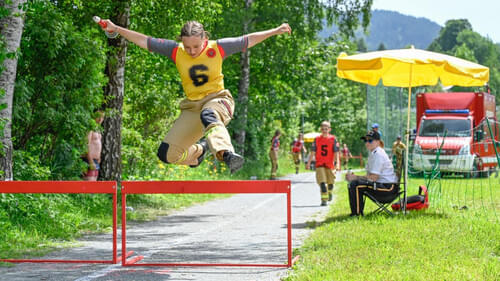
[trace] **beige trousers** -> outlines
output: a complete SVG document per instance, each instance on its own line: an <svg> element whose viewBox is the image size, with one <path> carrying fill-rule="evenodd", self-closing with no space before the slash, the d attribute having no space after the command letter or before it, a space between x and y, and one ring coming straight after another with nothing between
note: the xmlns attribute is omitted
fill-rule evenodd
<svg viewBox="0 0 500 281"><path fill-rule="evenodd" d="M200 100L193 101L185 98L180 104L181 114L175 121L172 127L167 134L164 140L169 146L166 157L169 163L185 165L196 165L199 157L203 151L202 146L195 143L205 135L211 152L215 155L220 151L226 150L234 152L230 137L226 127L232 118L234 110L234 101L228 89L219 92L211 94ZM205 127L202 122L201 117L201 112L206 109L211 110L212 115L216 118Z"/></svg>
<svg viewBox="0 0 500 281"><path fill-rule="evenodd" d="M271 178L275 178L277 174L278 162L278 151L274 150L270 150L269 154L271 161L271 166L272 164L271 171Z"/></svg>
<svg viewBox="0 0 500 281"><path fill-rule="evenodd" d="M316 178L317 182L320 186L321 187L321 183L325 183L329 186L333 186L335 182L336 176L336 171L335 169L331 169L321 166L323 167L316 167ZM327 188L326 190L321 190L321 188L320 189L321 199L324 201L328 200L329 195L333 193L333 188L331 189Z"/></svg>
<svg viewBox="0 0 500 281"><path fill-rule="evenodd" d="M336 176L335 175L335 169L331 169L321 166L323 167L316 167L316 179L318 184L324 183L329 184L334 184Z"/></svg>
<svg viewBox="0 0 500 281"><path fill-rule="evenodd" d="M296 168L299 168L300 167L301 159L301 152L292 152L293 158L295 165Z"/></svg>

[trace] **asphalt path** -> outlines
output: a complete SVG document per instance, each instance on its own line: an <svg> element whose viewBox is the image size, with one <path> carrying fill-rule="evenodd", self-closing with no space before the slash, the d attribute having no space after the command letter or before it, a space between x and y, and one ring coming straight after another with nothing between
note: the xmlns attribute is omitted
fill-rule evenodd
<svg viewBox="0 0 500 281"><path fill-rule="evenodd" d="M152 222L127 224L127 251L131 250L135 252L131 258L138 255L145 256L139 263L208 263L257 264L287 264L286 194L238 194L228 198L215 200L180 210ZM0 267L0 280L19 281L50 280L76 280L80 281L105 280L159 280L248 281L252 280L267 281L278 281L287 274L288 268L258 267L173 267L153 266L123 267L119 264L78 264L56 263L20 263L10 267ZM323 220L329 208L320 206L320 197L319 188L315 181L315 173L309 172L280 178L292 181L292 248L298 248L314 228L310 227ZM88 236L78 241L78 246L53 252L42 259L72 259L111 260L111 234ZM121 250L121 236L118 232L118 249ZM336 188L343 188L337 184Z"/></svg>

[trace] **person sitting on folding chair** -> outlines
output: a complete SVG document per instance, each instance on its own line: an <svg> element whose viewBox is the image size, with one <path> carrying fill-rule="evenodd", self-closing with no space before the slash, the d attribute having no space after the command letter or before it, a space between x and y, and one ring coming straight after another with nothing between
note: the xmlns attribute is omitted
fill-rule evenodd
<svg viewBox="0 0 500 281"><path fill-rule="evenodd" d="M364 205L363 195L369 194L376 199L382 201L392 200L396 198L399 192L399 187L392 163L383 148L383 145L380 139L380 134L372 130L360 139L365 140L365 145L369 152L368 162L366 168L367 176L357 176L352 173L346 173L346 180L350 182L348 187L351 212L351 216L356 216L363 215Z"/></svg>

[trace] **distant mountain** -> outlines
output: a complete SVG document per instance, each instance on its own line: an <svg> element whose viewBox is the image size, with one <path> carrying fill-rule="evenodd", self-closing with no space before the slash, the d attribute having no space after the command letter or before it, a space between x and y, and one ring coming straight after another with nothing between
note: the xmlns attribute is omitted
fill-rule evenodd
<svg viewBox="0 0 500 281"><path fill-rule="evenodd" d="M438 37L441 26L436 23L425 18L418 18L411 16L401 14L397 12L384 10L373 10L368 30L368 34L364 34L360 28L356 33L356 38L364 38L368 51L377 50L380 44L383 43L387 49L396 49L403 48L409 45L413 45L417 48L422 49L426 49L433 40ZM335 26L333 27L325 27L319 34L320 37L325 38L338 30Z"/></svg>

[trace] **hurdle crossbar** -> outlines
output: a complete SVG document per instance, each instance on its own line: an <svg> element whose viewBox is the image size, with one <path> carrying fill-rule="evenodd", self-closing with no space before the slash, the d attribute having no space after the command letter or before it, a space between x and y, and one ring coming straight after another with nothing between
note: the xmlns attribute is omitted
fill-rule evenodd
<svg viewBox="0 0 500 281"><path fill-rule="evenodd" d="M126 198L127 194L177 194L181 193L198 194L219 194L228 193L232 194L247 193L282 193L286 194L287 200L287 250L288 258L286 264L247 264L223 263L136 263L144 258L143 256L137 256L128 260L123 256L121 260L123 266L173 266L191 267L214 266L237 267L291 267L293 264L292 257L291 204L291 182L288 180L277 180L273 181L122 181L122 253L126 253Z"/></svg>
<svg viewBox="0 0 500 281"><path fill-rule="evenodd" d="M36 193L40 194L45 193L56 193L60 194L64 193L79 194L83 193L96 194L112 194L113 198L113 219L113 236L112 241L113 247L111 260L75 260L53 259L0 259L1 262L20 263L24 262L39 263L91 263L114 264L118 263L122 257L130 255L130 253L127 253L119 258L117 256L117 184L113 181L101 181L97 182L83 181L4 181L0 183L0 193Z"/></svg>

